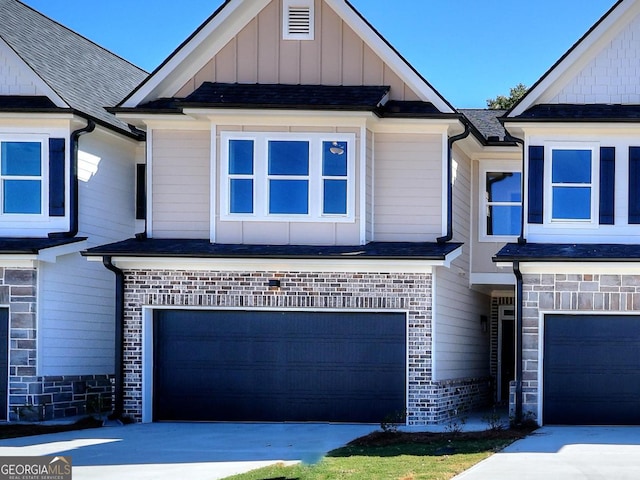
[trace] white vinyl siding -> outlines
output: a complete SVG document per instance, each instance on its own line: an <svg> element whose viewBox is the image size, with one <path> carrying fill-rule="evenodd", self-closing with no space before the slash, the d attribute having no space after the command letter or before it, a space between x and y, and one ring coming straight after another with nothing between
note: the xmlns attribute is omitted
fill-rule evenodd
<svg viewBox="0 0 640 480"><path fill-rule="evenodd" d="M158 238L209 238L210 232L210 166L211 160L210 131L177 131L153 130L153 158L152 162L153 190L153 237Z"/></svg>
<svg viewBox="0 0 640 480"><path fill-rule="evenodd" d="M375 133L375 167L374 193L375 241L433 241L442 233L442 170L443 164L442 135Z"/></svg>
<svg viewBox="0 0 640 480"><path fill-rule="evenodd" d="M114 374L115 276L99 262L89 262L78 253L58 257L55 263L40 262L38 270L38 351L38 375L73 375ZM79 137L79 235L88 237L88 247L129 239L136 233L134 203L135 196L134 171L138 144L131 140L120 139L99 129L91 134Z"/></svg>
<svg viewBox="0 0 640 480"><path fill-rule="evenodd" d="M445 380L489 376L489 335L481 329L480 315L489 316L490 298L469 288L470 255L468 249L463 248L463 254L453 262L451 268L437 268L435 274L435 290L434 347L437 360L435 367L436 381ZM471 213L470 196L471 186L471 161L456 148L454 152L454 163L455 179L453 192L454 200L454 240L468 244L470 240L470 229L469 220Z"/></svg>

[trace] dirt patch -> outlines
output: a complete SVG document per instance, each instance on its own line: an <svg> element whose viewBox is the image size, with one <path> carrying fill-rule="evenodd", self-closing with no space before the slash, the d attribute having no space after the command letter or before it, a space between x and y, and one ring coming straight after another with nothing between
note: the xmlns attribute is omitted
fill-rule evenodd
<svg viewBox="0 0 640 480"><path fill-rule="evenodd" d="M4 439L63 432L96 428L103 427L103 421L92 417L88 417L71 424L50 425L38 424L8 424L0 425L0 439Z"/></svg>
<svg viewBox="0 0 640 480"><path fill-rule="evenodd" d="M425 432L391 432L377 431L351 441L347 446L360 447L379 447L404 444L439 444L443 442L464 441L503 440L507 440L514 441L526 437L538 427L531 427L512 429L493 429L476 432L447 432L443 433Z"/></svg>

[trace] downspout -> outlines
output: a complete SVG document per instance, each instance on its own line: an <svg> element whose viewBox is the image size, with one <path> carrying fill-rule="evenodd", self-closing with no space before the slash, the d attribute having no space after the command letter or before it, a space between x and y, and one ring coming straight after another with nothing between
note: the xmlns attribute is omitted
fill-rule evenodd
<svg viewBox="0 0 640 480"><path fill-rule="evenodd" d="M463 121L465 128L464 132L458 135L453 136L448 139L447 177L447 232L445 236L437 238L437 242L440 244L446 243L452 240L453 236L453 144L458 141L468 137L470 133L470 127L467 121Z"/></svg>
<svg viewBox="0 0 640 480"><path fill-rule="evenodd" d="M515 424L521 424L523 417L523 387L522 383L523 371L523 367L522 363L523 359L522 347L523 343L523 277L520 268L520 261L513 261L513 269L516 279L516 304L515 327L516 332L515 341L515 381L516 385L515 396Z"/></svg>
<svg viewBox="0 0 640 480"><path fill-rule="evenodd" d="M71 159L69 185L70 197L69 213L70 221L69 231L63 232L53 232L49 234L49 238L73 238L78 234L79 226L79 201L78 168L78 149L79 137L85 134L93 132L96 126L94 120L88 119L86 127L73 131L70 138L71 152Z"/></svg>
<svg viewBox="0 0 640 480"><path fill-rule="evenodd" d="M523 245L527 243L525 236L524 238L525 216L525 211L524 207L525 203L524 199L525 189L525 144L524 140L513 136L506 131L505 141L509 141L517 143L521 145L522 149L522 163L521 186L522 199L521 218L521 231L517 241L518 245Z"/></svg>
<svg viewBox="0 0 640 480"><path fill-rule="evenodd" d="M106 268L114 273L116 278L115 313L116 320L115 329L115 364L114 387L114 405L113 412L111 416L112 419L122 419L124 410L124 363L123 359L124 349L124 272L113 264L111 256L103 256L103 264Z"/></svg>

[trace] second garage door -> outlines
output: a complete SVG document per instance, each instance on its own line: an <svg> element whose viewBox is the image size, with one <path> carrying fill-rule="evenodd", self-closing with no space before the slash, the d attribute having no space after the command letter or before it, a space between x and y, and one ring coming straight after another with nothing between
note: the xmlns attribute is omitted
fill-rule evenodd
<svg viewBox="0 0 640 480"><path fill-rule="evenodd" d="M401 313L369 313L157 310L154 315L154 420L235 421L289 421L380 422L387 414L405 410L406 372L406 315Z"/></svg>
<svg viewBox="0 0 640 480"><path fill-rule="evenodd" d="M590 315L547 315L545 319L544 346L543 420L545 424L596 424L605 425L640 424L640 316Z"/></svg>

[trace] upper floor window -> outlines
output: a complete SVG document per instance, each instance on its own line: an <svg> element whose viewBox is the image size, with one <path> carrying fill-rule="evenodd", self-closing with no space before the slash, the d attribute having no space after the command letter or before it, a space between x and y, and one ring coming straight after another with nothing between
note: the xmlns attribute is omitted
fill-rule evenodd
<svg viewBox="0 0 640 480"><path fill-rule="evenodd" d="M550 217L551 222L565 221L578 222L594 222L596 215L595 199L597 198L596 186L593 179L597 177L597 150L593 148L576 148L572 146L551 146L551 161L548 174L549 181Z"/></svg>
<svg viewBox="0 0 640 480"><path fill-rule="evenodd" d="M481 172L481 180L480 184L482 201L481 210L482 219L480 230L481 239L489 241L509 241L520 234L522 209L522 176L515 166L507 169L505 165L497 164L485 165Z"/></svg>
<svg viewBox="0 0 640 480"><path fill-rule="evenodd" d="M339 134L329 137L323 134L309 134L223 133L221 149L221 215L223 219L294 221L353 221L355 183L354 172L354 135Z"/></svg>
<svg viewBox="0 0 640 480"><path fill-rule="evenodd" d="M13 215L19 214L38 215L43 213L43 143L39 141L5 140L0 140L0 187L2 203L1 210L2 214Z"/></svg>

